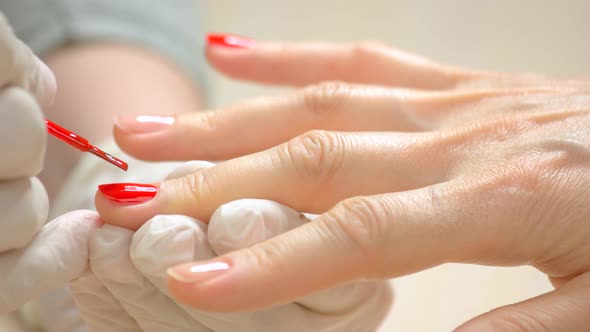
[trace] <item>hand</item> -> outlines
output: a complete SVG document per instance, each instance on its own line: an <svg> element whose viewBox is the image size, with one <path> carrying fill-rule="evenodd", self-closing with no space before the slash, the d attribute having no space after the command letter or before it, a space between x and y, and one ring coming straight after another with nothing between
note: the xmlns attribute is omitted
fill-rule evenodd
<svg viewBox="0 0 590 332"><path fill-rule="evenodd" d="M47 136L42 114L37 101L45 105L51 102L55 93L55 79L47 67L20 41L14 36L4 17L0 15L0 78L2 88L0 92L0 131L2 135L0 142L0 153L2 159L0 169L0 312L12 311L30 299L69 280L86 267L86 235L98 225L98 215L89 211L80 211L67 214L45 225L48 212L48 199L44 187L35 176L42 168Z"/></svg>
<svg viewBox="0 0 590 332"><path fill-rule="evenodd" d="M298 210L322 214L314 221L247 249L232 252L209 261L185 264L171 270L169 288L177 300L202 310L225 311L252 309L289 301L319 290L353 280L399 277L447 262L459 262L506 266L530 264L549 276L557 289L540 297L492 311L462 326L467 330L535 331L540 330L584 331L590 309L590 231L588 198L590 185L590 82L581 79L555 80L538 76L480 72L439 65L378 45L281 45L261 42L246 50L208 46L209 61L228 75L262 82L310 86L288 96L254 99L214 113L178 115L172 125L153 133L132 134L144 125L130 118L120 122L116 132L119 143L134 155L157 158L236 158L177 180L159 182L157 196L141 205L120 206L98 193L95 200L99 213L109 223L135 228L156 214L184 214L206 221L221 204L246 197L274 200ZM328 80L342 80L346 82L317 83Z"/></svg>
<svg viewBox="0 0 590 332"><path fill-rule="evenodd" d="M166 287L167 269L175 265L196 260L204 260L258 243L309 222L305 216L287 207L274 202L262 200L240 200L223 205L214 213L209 225L192 218L178 215L156 216L141 227L136 233L120 227L106 225L91 236L89 261L92 271L72 283L73 294L87 323L91 330L144 331L292 331L371 331L379 324L388 311L392 293L387 282L356 282L311 295L298 301L263 311L236 313L213 313L196 310L174 301ZM172 176L203 165L190 163L174 172Z"/></svg>

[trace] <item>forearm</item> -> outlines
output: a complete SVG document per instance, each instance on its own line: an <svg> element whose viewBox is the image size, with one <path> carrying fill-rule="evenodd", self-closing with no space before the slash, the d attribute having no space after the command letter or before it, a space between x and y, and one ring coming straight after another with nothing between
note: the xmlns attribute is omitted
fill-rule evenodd
<svg viewBox="0 0 590 332"><path fill-rule="evenodd" d="M197 110L201 105L199 89L191 78L180 67L173 64L163 57L142 48L129 46L122 44L102 42L80 44L59 49L47 55L44 60L56 75L58 83L58 93L54 104L44 111L49 119L84 136L97 144L111 135L113 116L120 114L166 114ZM40 177L46 186L50 199L59 192L61 184L75 165L80 155L78 151L50 137L46 156L44 169Z"/></svg>

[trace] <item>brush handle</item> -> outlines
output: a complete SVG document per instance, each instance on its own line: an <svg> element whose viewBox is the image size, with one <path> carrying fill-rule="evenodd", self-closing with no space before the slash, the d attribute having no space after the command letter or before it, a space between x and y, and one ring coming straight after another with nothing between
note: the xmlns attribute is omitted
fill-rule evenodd
<svg viewBox="0 0 590 332"><path fill-rule="evenodd" d="M47 128L48 133L61 140L75 147L80 150L85 152L89 150L90 146L89 142L84 138L56 124L51 121L46 119L45 121Z"/></svg>

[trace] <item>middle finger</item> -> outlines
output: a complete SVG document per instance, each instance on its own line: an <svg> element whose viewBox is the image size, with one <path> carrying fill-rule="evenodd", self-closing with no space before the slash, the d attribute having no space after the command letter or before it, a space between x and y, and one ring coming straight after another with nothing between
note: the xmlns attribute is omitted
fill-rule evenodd
<svg viewBox="0 0 590 332"><path fill-rule="evenodd" d="M162 182L156 186L158 191L154 198L141 204L123 205L116 202L118 195L129 196L132 192L119 192L117 185L105 185L96 197L96 207L104 220L113 224L134 229L156 214L183 214L207 221L217 207L224 203L243 198L257 198L277 201L300 211L319 213L326 211L339 201L352 196L401 191L425 186L445 180L456 157L454 150L447 152L435 137L435 133L422 135L411 133L344 133L320 131L311 131L274 148L228 161L179 179Z"/></svg>

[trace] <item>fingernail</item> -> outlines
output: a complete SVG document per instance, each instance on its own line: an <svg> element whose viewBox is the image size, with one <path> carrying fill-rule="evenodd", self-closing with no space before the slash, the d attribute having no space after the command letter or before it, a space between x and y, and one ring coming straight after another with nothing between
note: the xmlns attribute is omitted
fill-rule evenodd
<svg viewBox="0 0 590 332"><path fill-rule="evenodd" d="M145 115L141 115L137 116L133 115L121 115L115 117L114 122L117 127L124 132L132 134L151 133L162 131L170 127L175 121L175 117L169 116Z"/></svg>
<svg viewBox="0 0 590 332"><path fill-rule="evenodd" d="M226 47L233 48L251 48L255 46L256 42L250 38L233 35L225 34L216 34L212 33L207 35L207 40L209 45L213 45Z"/></svg>
<svg viewBox="0 0 590 332"><path fill-rule="evenodd" d="M167 273L172 278L183 283L197 283L210 280L225 273L230 269L230 264L223 262L210 262L212 263L197 264L186 264L168 269Z"/></svg>
<svg viewBox="0 0 590 332"><path fill-rule="evenodd" d="M107 184L99 185L99 190L105 197L114 202L122 204L137 204L146 202L154 198L157 193L158 189L156 186L149 184L127 183L114 183L112 184Z"/></svg>

